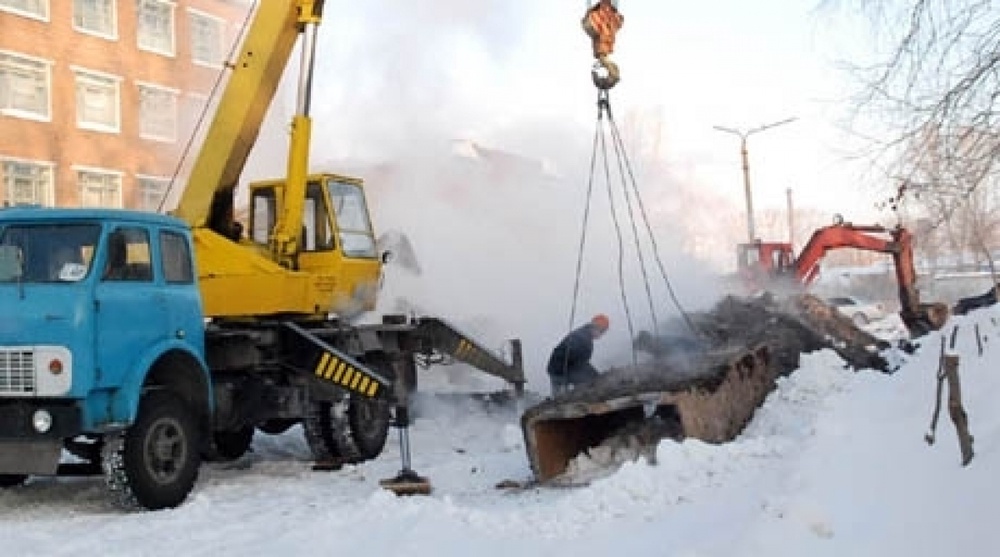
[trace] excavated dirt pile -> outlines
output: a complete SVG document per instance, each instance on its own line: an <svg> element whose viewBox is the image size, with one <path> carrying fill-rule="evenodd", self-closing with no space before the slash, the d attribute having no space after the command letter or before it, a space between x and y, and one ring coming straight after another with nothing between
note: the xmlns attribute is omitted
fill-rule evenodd
<svg viewBox="0 0 1000 557"><path fill-rule="evenodd" d="M726 297L709 312L691 314L666 325L658 334L640 333L635 340L635 350L646 354L639 364L605 371L592 383L528 408L521 419L527 453L537 481L556 481L577 468L576 457L631 449L631 456L651 456L660 439L693 437L709 442L726 442L736 437L774 387L776 378L798 369L800 354L828 347L836 351L854 368L892 371L881 353L890 345L855 327L852 322L815 297L804 295L780 299L769 296L750 298Z"/></svg>

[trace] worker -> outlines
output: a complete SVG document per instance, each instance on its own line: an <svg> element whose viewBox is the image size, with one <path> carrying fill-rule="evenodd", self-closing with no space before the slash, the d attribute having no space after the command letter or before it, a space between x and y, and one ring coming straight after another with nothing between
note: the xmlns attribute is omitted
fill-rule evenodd
<svg viewBox="0 0 1000 557"><path fill-rule="evenodd" d="M617 9L616 2L612 0L598 0L593 6L589 7L581 22L584 30L591 39L594 57L597 61L597 66L592 74L595 85L602 90L610 89L620 80L620 73L616 64L610 60L609 56L613 52L616 32L622 27L624 18ZM597 68L602 68L606 73L597 72Z"/></svg>
<svg viewBox="0 0 1000 557"><path fill-rule="evenodd" d="M550 379L553 395L557 395L596 378L599 374L590 362L593 350L593 341L601 337L609 329L609 320L606 315L598 314L593 317L590 322L572 331L561 340L553 350L548 361L547 369Z"/></svg>

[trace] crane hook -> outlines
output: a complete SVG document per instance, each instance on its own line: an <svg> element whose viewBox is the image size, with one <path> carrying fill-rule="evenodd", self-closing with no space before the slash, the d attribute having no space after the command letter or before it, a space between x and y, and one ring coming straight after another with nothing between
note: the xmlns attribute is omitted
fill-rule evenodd
<svg viewBox="0 0 1000 557"><path fill-rule="evenodd" d="M594 57L597 61L591 70L592 78L596 87L601 90L607 90L614 86L620 79L620 74L617 64L611 61L609 56L613 51L616 32L623 26L623 16L618 12L615 0L598 0L594 5L588 8L581 22L584 30L591 39Z"/></svg>

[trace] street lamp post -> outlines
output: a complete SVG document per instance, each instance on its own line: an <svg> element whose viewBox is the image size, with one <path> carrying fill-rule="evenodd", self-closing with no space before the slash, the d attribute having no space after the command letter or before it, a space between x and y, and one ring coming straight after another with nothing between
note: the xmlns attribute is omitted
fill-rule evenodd
<svg viewBox="0 0 1000 557"><path fill-rule="evenodd" d="M740 138L741 144L741 154L744 185L746 200L748 235L748 242L755 242L755 232L753 210L752 197L749 174L749 167L747 143L747 138L752 135L785 124L795 121L797 117L792 117L783 120L756 127L745 131L721 126L713 126L716 130L736 135Z"/></svg>

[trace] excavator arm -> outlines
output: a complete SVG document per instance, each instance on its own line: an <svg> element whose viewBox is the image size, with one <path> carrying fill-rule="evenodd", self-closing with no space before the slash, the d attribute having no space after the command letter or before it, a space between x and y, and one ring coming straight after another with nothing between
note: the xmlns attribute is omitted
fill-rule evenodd
<svg viewBox="0 0 1000 557"><path fill-rule="evenodd" d="M893 259L900 303L900 316L909 329L915 332L940 327L947 315L940 312L939 303L928 306L921 304L916 284L916 275L913 251L913 235L902 226L890 229L877 225L861 226L848 223L841 223L817 229L800 253L793 266L796 279L806 285L811 284L818 275L818 263L829 250L847 247L890 254Z"/></svg>

